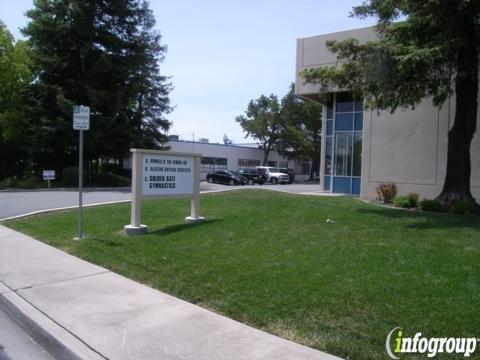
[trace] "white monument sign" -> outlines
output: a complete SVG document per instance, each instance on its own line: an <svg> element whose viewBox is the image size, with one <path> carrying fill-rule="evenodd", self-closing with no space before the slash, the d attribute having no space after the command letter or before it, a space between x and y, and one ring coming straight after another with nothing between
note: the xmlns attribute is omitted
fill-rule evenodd
<svg viewBox="0 0 480 360"><path fill-rule="evenodd" d="M125 233L128 235L136 235L146 233L147 229L146 225L141 224L141 200L147 198L166 198L187 197L191 198L191 212L190 216L184 219L188 222L199 222L205 219L199 215L200 211L199 203L200 195L200 170L201 154L187 153L178 153L166 151L138 149L132 149L132 193L131 216L131 224L125 226Z"/></svg>
<svg viewBox="0 0 480 360"><path fill-rule="evenodd" d="M144 154L142 162L143 163L142 170L142 195L193 195L194 189L194 164L195 158L192 156L149 154Z"/></svg>

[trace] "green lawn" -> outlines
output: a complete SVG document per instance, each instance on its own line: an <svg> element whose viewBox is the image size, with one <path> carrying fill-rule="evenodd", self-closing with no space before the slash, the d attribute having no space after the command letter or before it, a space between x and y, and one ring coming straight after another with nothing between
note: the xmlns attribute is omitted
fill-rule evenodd
<svg viewBox="0 0 480 360"><path fill-rule="evenodd" d="M232 192L205 195L201 197L202 214L208 222L198 225L184 225L183 220L189 212L189 200L145 201L143 205L143 222L149 225L150 234L130 239L123 235L123 226L129 222L129 204L119 204L85 209L86 241L72 242L76 229L76 212L72 211L32 217L8 222L7 225L75 255L156 288L256 327L317 349L351 359L383 359L387 357L384 349L386 335L393 327L402 326L406 337L421 331L424 336L480 337L480 217L444 214L433 214L387 209L347 197L310 197L259 190L241 190ZM326 218L335 219L335 224L326 223Z"/></svg>

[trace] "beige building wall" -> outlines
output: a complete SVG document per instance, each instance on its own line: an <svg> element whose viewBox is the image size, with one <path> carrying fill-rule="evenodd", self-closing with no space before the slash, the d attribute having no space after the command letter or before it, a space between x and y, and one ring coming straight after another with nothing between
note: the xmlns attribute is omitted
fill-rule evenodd
<svg viewBox="0 0 480 360"><path fill-rule="evenodd" d="M337 61L336 56L328 50L324 43L328 40L336 40L341 41L350 38L354 38L358 39L362 42L373 40L377 37L371 27L357 29L345 31L329 34L297 39L297 51L295 87L295 93L314 100L318 100L318 94L320 89L318 85L311 84L303 82L299 75L302 70L314 67L337 65Z"/></svg>
<svg viewBox="0 0 480 360"><path fill-rule="evenodd" d="M447 135L454 119L455 98L451 97L440 109L434 106L431 100L425 100L413 110L397 110L393 114L387 111L364 111L363 132L361 198L376 199L376 188L380 183L393 182L397 185L400 194L415 192L420 194L421 198L434 198L441 192L445 178L448 140ZM325 40L343 40L350 37L358 38L361 42L376 39L372 27L306 38L297 40L296 94L318 102L319 86L303 83L299 76L300 71L307 68L337 64L336 58L325 46ZM471 147L472 166L471 187L473 196L480 200L480 135L478 129ZM324 159L322 155L321 177L323 181ZM479 112L477 128L480 129L480 107ZM322 190L325 185L321 182Z"/></svg>
<svg viewBox="0 0 480 360"><path fill-rule="evenodd" d="M362 155L362 184L361 197L366 198L376 198L376 187L382 182L395 182L401 195L410 192L420 193L421 197L434 198L441 192L446 174L446 168L448 144L448 131L453 123L454 118L455 100L453 96L440 109L434 106L430 100L425 100L414 110L398 110L394 113L370 111L364 112L364 139ZM472 164L471 187L473 196L480 200L480 138L478 130L474 137L471 149ZM480 126L478 119L476 127Z"/></svg>

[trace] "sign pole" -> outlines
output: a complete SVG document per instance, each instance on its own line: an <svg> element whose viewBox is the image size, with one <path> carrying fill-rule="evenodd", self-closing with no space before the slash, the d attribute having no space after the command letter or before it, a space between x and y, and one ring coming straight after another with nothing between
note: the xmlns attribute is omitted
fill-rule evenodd
<svg viewBox="0 0 480 360"><path fill-rule="evenodd" d="M79 172L78 170L79 177L78 181L79 199L78 225L78 239L82 241L83 235L83 200L82 196L83 188L83 130L79 130Z"/></svg>
<svg viewBox="0 0 480 360"><path fill-rule="evenodd" d="M48 189L52 188L51 187L51 180L55 180L55 170L43 170L43 180L48 182Z"/></svg>
<svg viewBox="0 0 480 360"><path fill-rule="evenodd" d="M82 240L83 236L83 200L82 196L83 190L83 144L84 130L90 130L90 108L87 106L73 106L73 130L79 130L79 144L78 151L79 149L78 181L79 202L78 217L78 236L75 240Z"/></svg>

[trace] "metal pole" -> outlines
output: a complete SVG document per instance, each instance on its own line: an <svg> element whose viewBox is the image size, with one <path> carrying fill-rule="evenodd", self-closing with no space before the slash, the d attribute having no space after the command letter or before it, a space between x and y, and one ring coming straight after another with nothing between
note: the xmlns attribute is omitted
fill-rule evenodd
<svg viewBox="0 0 480 360"><path fill-rule="evenodd" d="M83 130L79 130L79 172L78 170L79 176L78 186L79 192L79 202L78 223L78 239L82 241L83 235L83 216L82 201L83 179Z"/></svg>

